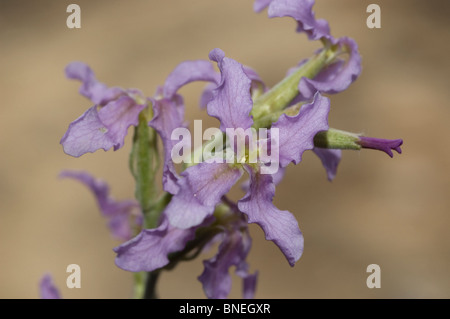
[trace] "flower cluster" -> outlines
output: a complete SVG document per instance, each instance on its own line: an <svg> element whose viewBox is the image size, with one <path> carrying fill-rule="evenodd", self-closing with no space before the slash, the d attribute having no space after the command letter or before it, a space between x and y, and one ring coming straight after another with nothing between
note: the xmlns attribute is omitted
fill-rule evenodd
<svg viewBox="0 0 450 319"><path fill-rule="evenodd" d="M389 140L367 137L331 128L328 123L330 100L325 94L334 94L345 90L361 73L361 60L356 43L348 37L333 38L326 20L316 19L312 9L314 0L255 0L254 11L259 12L267 8L269 17L291 17L297 22L297 32L306 33L309 40L320 42L323 47L288 71L286 77L272 88L268 88L254 70L225 55L218 47L209 53L209 60L186 61L179 64L152 97L146 97L137 89L110 88L96 79L92 69L80 62L70 63L66 69L67 77L82 81L80 92L95 104L70 125L61 142L66 153L75 157L101 149L121 149L129 127L134 125L135 131L130 159L131 171L136 180L136 200L116 201L110 196L107 185L84 172L63 172L62 176L76 179L89 187L96 197L101 211L108 220L112 233L125 241L116 248L116 265L125 270L139 273L143 276L136 282L147 282L146 286L137 288L138 297L154 296L152 285L162 270L174 268L181 261L193 258L213 243L219 243L217 255L204 262L204 272L198 277L208 298L227 298L231 288L230 266L235 266L235 272L243 281L243 296L252 299L256 288L257 272L252 273L246 260L252 245L247 223L256 223L263 229L266 239L277 245L290 265L294 266L303 253L303 235L292 212L278 209L272 202L277 184L281 182L286 166L300 162L305 151L312 150L321 160L330 181L335 177L343 149L371 148L383 151L392 157L392 150L401 151L402 140ZM208 82L200 99L200 108L206 108L207 114L219 120L221 135L214 138L226 140L225 147L232 149L233 162L223 161L223 154L216 144L213 160L190 163L179 168L174 163L173 150L178 141L173 136L174 129L187 127L184 117L185 108L182 96L178 92L180 88L194 81ZM158 194L154 182L155 173L158 169L157 135L163 143L162 193ZM230 200L226 195L245 173L247 180L242 186L246 193L237 203ZM262 153L262 146L277 154L276 159L250 161L251 153ZM229 136L230 127L242 133L238 137L245 141L241 150L237 150L232 142L236 136ZM269 137L245 133L258 128L270 129ZM275 172L268 174L262 169L270 165L277 165ZM205 143L200 149L200 153L209 144ZM198 152L182 156L197 156ZM257 142L253 148L252 137Z"/></svg>

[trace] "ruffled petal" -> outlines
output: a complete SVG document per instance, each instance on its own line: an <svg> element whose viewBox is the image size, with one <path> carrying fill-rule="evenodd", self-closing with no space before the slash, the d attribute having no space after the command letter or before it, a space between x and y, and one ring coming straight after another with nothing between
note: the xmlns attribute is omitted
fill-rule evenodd
<svg viewBox="0 0 450 319"><path fill-rule="evenodd" d="M210 52L209 56L211 60L216 61L221 72L221 80L219 85L213 92L214 97L207 105L208 114L216 118L220 121L220 129L225 132L226 128L240 128L245 129L250 128L253 123L252 119L249 115L253 105L250 91L252 82L245 72L242 65L233 59L226 58L223 51L219 49L215 49Z"/></svg>
<svg viewBox="0 0 450 319"><path fill-rule="evenodd" d="M303 236L299 228L296 218L288 211L282 211L277 209L272 202L275 192L275 187L272 176L267 174L259 174L255 173L250 169L248 169L251 179L250 188L245 197L238 202L239 210L247 215L249 223L257 223L263 230L267 240L273 241L281 250L287 259L290 265L294 266L295 262L301 257L303 250Z"/></svg>
<svg viewBox="0 0 450 319"><path fill-rule="evenodd" d="M249 67L243 66L244 72L251 81L251 94L253 97L253 93L258 89L260 93L264 93L267 89L264 83L256 71ZM214 98L214 90L218 86L218 82L216 83L209 83L204 89L201 96L200 101L200 108L202 109L206 108L207 104Z"/></svg>
<svg viewBox="0 0 450 319"><path fill-rule="evenodd" d="M164 97L168 98L172 98L179 89L183 86L191 82L196 81L203 81L212 82L217 85L220 80L220 75L215 71L213 66L210 61L204 60L194 60L192 61L185 61L179 64L166 79L163 90Z"/></svg>
<svg viewBox="0 0 450 319"><path fill-rule="evenodd" d="M211 163L203 162L190 167L180 174L183 176L178 182L180 188L177 194L173 196L165 211L170 222L173 226L181 228L189 228L200 224L208 216L212 214L216 205L221 200L222 196L226 194L242 175L242 170L230 167L227 163Z"/></svg>
<svg viewBox="0 0 450 319"><path fill-rule="evenodd" d="M205 294L208 298L217 299L223 299L227 297L231 289L232 281L229 270L231 266L236 266L236 273L244 279L244 296L251 298L254 292L256 281L255 275L248 275L248 266L245 260L249 252L251 245L251 240L247 232L241 232L239 228L226 232L223 241L219 247L217 255L210 259L203 262L205 269L198 279L202 283Z"/></svg>
<svg viewBox="0 0 450 319"><path fill-rule="evenodd" d="M87 65L81 62L73 62L66 66L65 72L67 77L71 79L75 79L81 81L82 85L79 90L80 94L88 98L95 104L100 105L104 105L120 96L120 95L126 93L123 89L116 87L109 88L104 84L100 82L96 79L95 75L91 68Z"/></svg>
<svg viewBox="0 0 450 319"><path fill-rule="evenodd" d="M63 178L72 178L82 183L89 188L94 195L102 215L108 218L108 224L113 236L119 239L126 240L130 239L132 235L132 228L139 224L139 214L140 216L139 204L134 200L115 201L110 195L110 191L108 185L103 181L94 177L86 172L78 171L63 171L59 176ZM133 225L131 216L136 217Z"/></svg>
<svg viewBox="0 0 450 319"><path fill-rule="evenodd" d="M195 233L198 227L194 227L186 229L182 229L171 226L166 218L163 215L163 219L159 227L152 229L143 229L139 235L114 249L117 255L115 259L116 265L122 269L135 272L142 271L152 271L165 266L169 263L168 254L183 250L187 243L191 240L195 238ZM199 226L205 226L212 222L212 220L208 220Z"/></svg>
<svg viewBox="0 0 450 319"><path fill-rule="evenodd" d="M185 127L184 118L184 105L181 96L176 94L170 99L164 98L160 100L153 100L153 106L154 116L148 125L155 129L161 138L163 143L164 153L163 178L163 186L164 190L172 194L177 194L179 186L177 184L179 177L176 171L171 154L173 147L179 142L171 139L172 131L177 128Z"/></svg>
<svg viewBox="0 0 450 319"><path fill-rule="evenodd" d="M65 153L72 156L77 157L89 152L91 153L101 149L106 151L113 147L115 151L123 146L124 139L128 131L128 127L132 125L137 125L139 113L145 108L145 105L139 105L130 97L126 95L120 97L116 100L110 102L98 110L97 106L92 107L76 120L70 124L68 129L61 141Z"/></svg>
<svg viewBox="0 0 450 319"><path fill-rule="evenodd" d="M312 8L314 4L314 0L274 0L269 3L268 14L270 18L277 17L284 17L286 16L294 18L298 24L297 32L305 32L310 40L318 40L324 37L329 37L330 33L330 29L327 21L322 19L316 20ZM262 4L266 5L267 1L261 1L258 5L258 9Z"/></svg>
<svg viewBox="0 0 450 319"><path fill-rule="evenodd" d="M320 159L323 165L326 170L328 180L331 181L335 178L337 172L337 168L340 161L341 160L342 152L340 149L327 149L314 147L313 151Z"/></svg>
<svg viewBox="0 0 450 319"><path fill-rule="evenodd" d="M285 167L291 162L297 164L301 161L302 155L305 150L313 149L314 145L314 136L320 131L328 130L328 115L330 108L329 99L317 93L312 103L303 105L298 114L294 116L289 116L283 113L276 123L271 126L279 129L279 159L281 167Z"/></svg>
<svg viewBox="0 0 450 319"><path fill-rule="evenodd" d="M61 296L59 291L55 285L54 284L51 275L47 274L42 277L42 278L39 284L39 287L41 299L61 299Z"/></svg>
<svg viewBox="0 0 450 319"><path fill-rule="evenodd" d="M339 59L321 71L312 79L302 78L299 83L299 95L301 100L308 100L312 98L317 91L322 93L333 94L338 93L348 88L357 78L361 72L361 59L356 42L352 38L343 37L335 41L341 46L341 50L348 53L348 57L347 61Z"/></svg>

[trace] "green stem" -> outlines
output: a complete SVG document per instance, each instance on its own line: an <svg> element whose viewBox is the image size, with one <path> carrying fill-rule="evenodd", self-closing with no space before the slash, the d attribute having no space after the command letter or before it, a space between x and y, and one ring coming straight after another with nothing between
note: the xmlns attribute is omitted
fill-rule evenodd
<svg viewBox="0 0 450 319"><path fill-rule="evenodd" d="M158 191L154 182L156 173L159 166L159 160L157 148L157 136L155 131L148 126L148 120L144 111L139 114L139 123L135 130L132 150L130 156L130 169L136 181L136 186L135 195L141 207L144 218L144 228L153 228L157 227L159 218L159 212L153 208Z"/></svg>
<svg viewBox="0 0 450 319"><path fill-rule="evenodd" d="M286 107L298 94L298 84L302 77L313 78L326 66L334 60L337 55L336 48L334 47L326 47L300 67L294 72L258 98L254 103L253 108L251 113L254 119L258 119L271 114L274 112L279 111Z"/></svg>

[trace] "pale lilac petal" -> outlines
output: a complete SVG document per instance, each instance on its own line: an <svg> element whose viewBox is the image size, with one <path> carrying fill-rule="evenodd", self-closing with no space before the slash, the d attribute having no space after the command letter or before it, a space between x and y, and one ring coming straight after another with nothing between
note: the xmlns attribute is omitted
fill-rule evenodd
<svg viewBox="0 0 450 319"><path fill-rule="evenodd" d="M266 8L273 0L255 0L254 4L253 5L253 10L256 12L260 12Z"/></svg>
<svg viewBox="0 0 450 319"><path fill-rule="evenodd" d="M132 228L137 224L139 224L139 217L140 213L139 204L134 200L130 200L116 201L110 194L109 186L104 181L95 178L87 172L77 171L63 171L59 176L63 178L72 178L82 183L89 188L94 195L102 215L108 218L108 224L113 236L119 239L126 240L130 239L132 235ZM132 217L135 217L134 224L132 224Z"/></svg>
<svg viewBox="0 0 450 319"><path fill-rule="evenodd" d="M109 103L98 110L97 106L92 107L76 120L70 124L68 129L61 141L65 153L72 156L77 157L89 152L91 153L101 149L106 151L113 147L115 151L123 146L124 139L128 131L128 127L132 125L137 125L138 121L138 116L141 110L144 109L145 105L139 105L130 97L125 95Z"/></svg>
<svg viewBox="0 0 450 319"><path fill-rule="evenodd" d="M208 298L217 299L223 299L227 297L231 289L232 281L229 270L231 266L236 266L236 273L245 278L247 277L247 264L245 261L251 246L251 240L247 232L243 233L238 228L227 232L224 237L224 240L219 247L217 255L210 259L203 262L205 268L203 272L198 278L202 283L205 294ZM246 291L247 296L251 295L252 286L252 282L247 281Z"/></svg>
<svg viewBox="0 0 450 319"><path fill-rule="evenodd" d="M340 161L341 160L342 152L340 149L327 149L314 147L313 151L320 159L325 169L326 169L327 175L328 180L331 181L335 178L337 172L337 168Z"/></svg>
<svg viewBox="0 0 450 319"><path fill-rule="evenodd" d="M251 179L250 188L245 197L238 202L239 209L248 216L248 223L257 223L263 230L267 240L273 241L281 250L287 259L290 265L294 266L295 262L301 257L303 250L303 236L299 228L297 220L290 212L278 210L272 202L275 192L275 186L272 181L273 179L271 175L254 173L251 169L248 169Z"/></svg>
<svg viewBox="0 0 450 319"><path fill-rule="evenodd" d="M163 219L159 227L151 229L143 229L139 235L114 249L117 255L115 259L115 264L122 269L135 272L142 271L152 271L165 266L169 263L168 255L175 252L183 250L188 242L195 238L195 234L198 227L183 229L177 228L170 225L167 219L163 214ZM199 226L199 227L206 226L213 221L209 219Z"/></svg>
<svg viewBox="0 0 450 319"><path fill-rule="evenodd" d="M163 91L165 98L172 98L179 89L183 86L191 82L196 81L203 81L212 82L217 85L220 80L220 76L215 70L213 66L210 61L204 60L195 60L191 61L185 61L179 64L172 72L168 77L165 82Z"/></svg>
<svg viewBox="0 0 450 319"><path fill-rule="evenodd" d="M221 73L221 80L219 86L213 91L214 97L207 105L208 114L216 118L220 121L220 128L223 132L228 128L238 128L247 129L253 124L253 120L249 115L253 105L250 92L251 86L251 80L245 73L242 65L231 58L226 58L223 51L219 49L215 49L210 52L210 59L217 62Z"/></svg>
<svg viewBox="0 0 450 319"><path fill-rule="evenodd" d="M267 89L264 83L256 71L247 66L243 66L244 72L251 81L251 93L254 90L260 90L264 93ZM200 108L202 109L206 108L207 104L214 98L214 90L219 85L216 83L209 83L204 89L201 96L200 101Z"/></svg>
<svg viewBox="0 0 450 319"><path fill-rule="evenodd" d="M242 175L242 170L230 167L227 163L211 163L203 162L190 167L181 173L182 177L178 182L180 188L177 194L173 196L165 211L170 222L174 226L180 228L189 228L200 224L208 216L212 214L216 205L221 200L222 196L226 194Z"/></svg>
<svg viewBox="0 0 450 319"><path fill-rule="evenodd" d="M302 78L299 83L299 95L302 100L308 100L312 98L317 91L322 93L333 94L338 93L348 88L357 78L361 72L361 59L356 42L350 38L344 37L337 40L342 50L348 51L348 59L345 61L340 59L322 70L312 79Z"/></svg>
<svg viewBox="0 0 450 319"><path fill-rule="evenodd" d="M314 4L314 0L272 0L267 11L270 18L277 17L283 17L288 16L294 18L298 24L297 32L305 32L310 40L317 40L323 37L330 37L330 30L327 21L322 19L316 20L312 8Z"/></svg>
<svg viewBox="0 0 450 319"><path fill-rule="evenodd" d="M81 81L82 85L79 90L80 94L88 98L95 104L100 105L104 105L111 101L115 99L119 96L125 93L123 89L116 87L109 88L104 84L100 82L96 79L95 75L91 68L87 65L81 62L73 62L66 66L65 72L67 77L71 79L75 79Z"/></svg>
<svg viewBox="0 0 450 319"><path fill-rule="evenodd" d="M39 287L41 299L61 299L61 296L59 291L54 284L52 278L49 274L45 274L42 278L39 284Z"/></svg>
<svg viewBox="0 0 450 319"><path fill-rule="evenodd" d="M177 128L185 127L184 118L184 106L182 98L178 95L174 95L171 99L164 98L160 100L153 100L153 106L154 116L148 125L155 129L161 138L163 143L164 153L163 178L163 186L164 190L172 194L176 194L179 188L177 184L179 177L176 171L171 155L172 149L178 142L171 139L172 131Z"/></svg>
<svg viewBox="0 0 450 319"><path fill-rule="evenodd" d="M317 133L328 129L328 121L327 119L330 108L329 99L317 93L312 103L303 105L298 114L294 116L289 116L283 113L276 123L271 126L274 128L279 128L279 156L280 166L285 167L291 162L298 164L301 160L303 152L314 148L314 137Z"/></svg>
<svg viewBox="0 0 450 319"><path fill-rule="evenodd" d="M211 83L209 83L204 89L201 95L200 101L199 104L201 109L202 109L206 108L208 103L214 98L214 94L213 92L214 90L217 86L217 84Z"/></svg>

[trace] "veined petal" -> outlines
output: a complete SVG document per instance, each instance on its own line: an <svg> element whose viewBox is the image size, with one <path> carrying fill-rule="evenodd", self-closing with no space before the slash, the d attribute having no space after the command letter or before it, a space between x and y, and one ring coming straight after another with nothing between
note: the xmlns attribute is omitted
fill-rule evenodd
<svg viewBox="0 0 450 319"><path fill-rule="evenodd" d="M196 81L203 81L212 82L217 85L220 80L220 75L214 70L213 66L210 61L204 60L195 60L191 61L185 61L179 64L168 76L164 85L163 91L164 97L168 98L172 98L179 89L183 86L191 82Z"/></svg>
<svg viewBox="0 0 450 319"><path fill-rule="evenodd" d="M251 81L251 95L256 90L260 90L262 94L267 88L262 80L256 71L249 67L243 66L244 72ZM210 101L214 98L214 89L218 86L218 82L216 83L209 83L204 89L201 96L199 105L201 109L205 108Z"/></svg>
<svg viewBox="0 0 450 319"><path fill-rule="evenodd" d="M330 34L330 30L327 21L322 19L316 20L312 8L314 4L314 0L271 0L268 10L268 14L270 18L277 17L283 17L288 16L294 18L298 24L297 32L305 32L310 40L317 40L323 37L328 37ZM266 4L265 0L263 3Z"/></svg>
<svg viewBox="0 0 450 319"><path fill-rule="evenodd" d="M301 161L302 155L305 150L313 149L314 145L314 136L320 131L328 130L328 115L330 108L329 99L322 96L317 92L312 103L303 105L298 114L294 116L289 116L285 114L281 115L277 122L272 125L273 128L279 128L279 159L281 167L285 167L291 162L297 164Z"/></svg>
<svg viewBox="0 0 450 319"><path fill-rule="evenodd" d="M361 59L356 42L352 38L343 37L335 41L341 46L341 49L349 54L347 62L341 59L338 60L321 71L312 79L302 78L299 83L299 95L302 100L308 100L312 98L317 91L322 93L333 94L338 93L348 88L357 78L361 72Z"/></svg>
<svg viewBox="0 0 450 319"><path fill-rule="evenodd" d="M327 149L315 147L313 151L320 159L325 169L326 169L328 180L331 181L335 178L337 170L338 165L341 159L342 153L343 152L339 149Z"/></svg>
<svg viewBox="0 0 450 319"><path fill-rule="evenodd" d="M206 296L213 299L223 299L227 297L231 289L232 281L229 271L231 266L236 266L236 273L244 278L244 285L247 279L246 285L244 289L244 293L247 297L251 297L253 289L255 286L255 278L246 278L249 276L247 272L248 265L245 261L251 246L251 240L247 232L241 232L239 228L225 232L224 240L219 247L217 255L210 259L203 262L205 269L198 279L202 283Z"/></svg>
<svg viewBox="0 0 450 319"><path fill-rule="evenodd" d="M87 172L77 171L62 171L60 177L64 178L72 178L82 183L89 188L94 195L95 198L102 214L109 219L108 224L111 231L114 237L124 240L130 239L132 235L132 227L130 218L133 214L138 218L139 205L136 201L132 200L115 201L110 195L110 191L108 186L104 181L95 178Z"/></svg>
<svg viewBox="0 0 450 319"><path fill-rule="evenodd" d="M194 227L186 229L182 229L171 226L163 214L163 219L159 227L151 229L143 229L139 235L114 249L117 254L115 262L118 267L125 270L134 272L143 271L152 271L165 266L169 263L168 254L183 250L187 243L191 240L195 238L195 233L198 227ZM206 226L213 221L208 220L199 226Z"/></svg>
<svg viewBox="0 0 450 319"><path fill-rule="evenodd" d="M65 72L67 77L71 79L75 79L81 81L82 85L79 90L80 94L88 98L95 104L100 105L104 105L120 96L120 95L125 93L123 89L116 87L109 88L104 84L100 82L96 79L95 75L91 68L87 65L81 62L73 62L66 66Z"/></svg>
<svg viewBox="0 0 450 319"><path fill-rule="evenodd" d="M41 299L61 299L61 296L59 291L54 284L53 281L52 277L48 274L47 274L42 277L42 278L39 284L39 287Z"/></svg>
<svg viewBox="0 0 450 319"><path fill-rule="evenodd" d="M179 177L177 173L171 156L171 151L178 141L171 140L172 131L177 128L185 127L184 118L184 106L182 97L176 94L171 99L165 98L153 101L153 107L154 115L153 119L149 122L149 126L153 127L157 132L161 138L163 143L164 153L163 180L163 186L164 190L172 194L177 194L179 186L177 184Z"/></svg>
<svg viewBox="0 0 450 319"><path fill-rule="evenodd" d="M243 66L235 60L225 57L224 52L219 49L215 49L210 52L209 56L211 60L216 61L221 72L221 80L219 85L213 92L214 97L207 105L207 110L209 115L219 119L220 123L220 129L225 132L226 128L238 128L247 129L253 124L253 120L249 115L253 105L250 92L251 86L251 81L244 71Z"/></svg>
<svg viewBox="0 0 450 319"><path fill-rule="evenodd" d="M272 202L275 192L275 186L271 175L254 173L252 169L247 169L251 177L250 188L245 197L238 202L239 210L248 215L248 223L257 223L263 230L267 240L273 241L281 250L287 259L290 265L294 266L295 262L301 257L303 250L303 236L299 228L296 218L288 211L282 211L277 209Z"/></svg>
<svg viewBox="0 0 450 319"><path fill-rule="evenodd" d="M173 196L165 211L170 222L174 227L183 228L189 228L200 224L208 216L212 214L216 205L221 200L222 196L226 194L242 175L242 170L230 167L227 163L211 163L203 162L190 167L181 173L182 177L178 182L180 188L177 194Z"/></svg>
<svg viewBox="0 0 450 319"><path fill-rule="evenodd" d="M137 125L139 112L146 107L143 105L138 105L131 97L124 95L115 100L110 102L99 110L96 105L87 110L83 115L69 125L68 129L61 141L65 153L72 156L77 157L89 152L94 152L101 148L106 151L113 147L115 151L123 146L124 140L130 125Z"/></svg>
<svg viewBox="0 0 450 319"><path fill-rule="evenodd" d="M147 106L144 104L137 104L135 100L128 96L123 96L118 99L109 103L100 109L98 112L100 120L105 124L108 130L108 134L115 143L114 150L121 148L123 146L125 135L126 137L129 126L138 125L139 113Z"/></svg>

